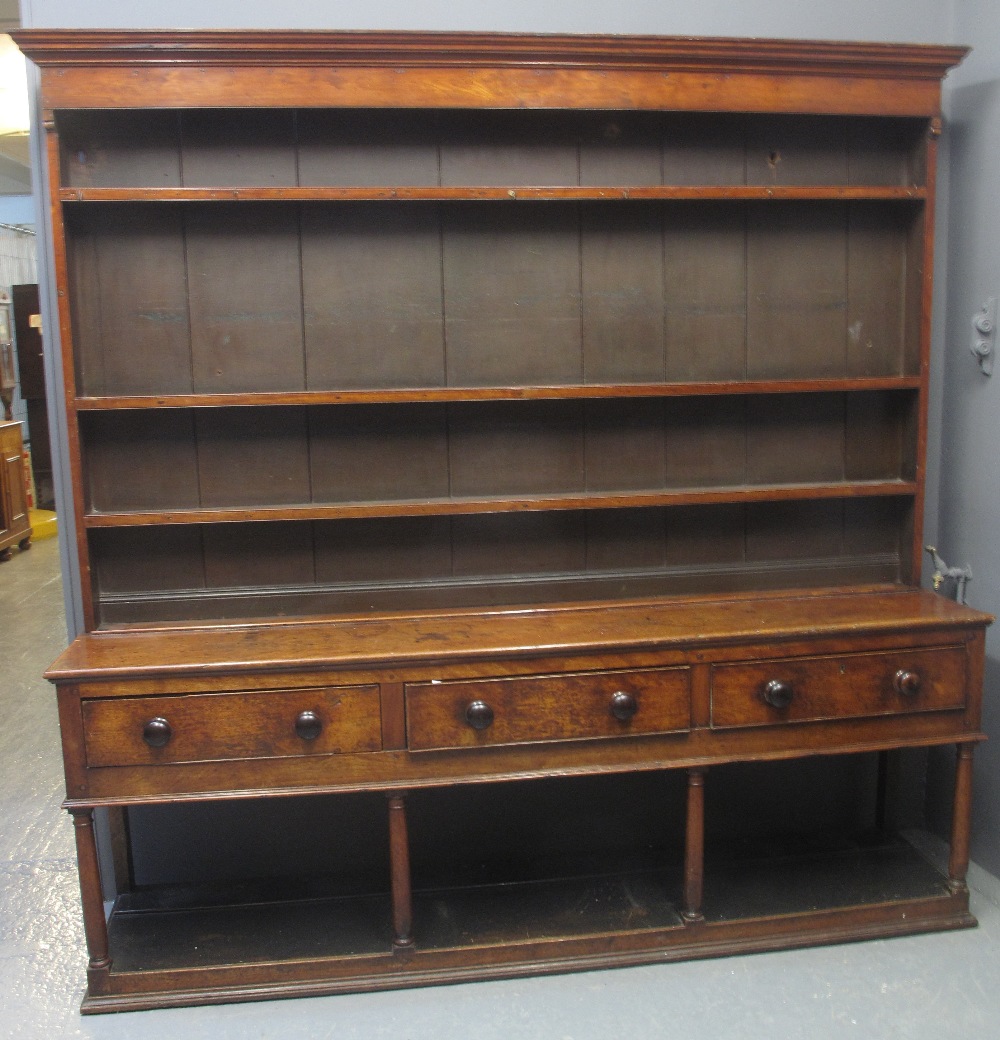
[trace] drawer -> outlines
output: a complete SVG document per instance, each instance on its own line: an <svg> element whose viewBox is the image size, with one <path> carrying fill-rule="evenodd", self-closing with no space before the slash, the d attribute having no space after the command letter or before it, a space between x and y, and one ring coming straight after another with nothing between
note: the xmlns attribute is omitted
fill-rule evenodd
<svg viewBox="0 0 1000 1040"><path fill-rule="evenodd" d="M711 718L713 728L756 726L787 722L885 715L964 708L966 684L966 655L963 646L793 659L714 666L712 672Z"/></svg>
<svg viewBox="0 0 1000 1040"><path fill-rule="evenodd" d="M381 721L379 687L367 686L84 700L82 707L87 764L91 767L122 766L375 751L381 750Z"/></svg>
<svg viewBox="0 0 1000 1040"><path fill-rule="evenodd" d="M502 678L468 681L409 684L406 688L407 743L411 751L612 737L684 731L690 727L690 689L688 668L659 669Z"/></svg>

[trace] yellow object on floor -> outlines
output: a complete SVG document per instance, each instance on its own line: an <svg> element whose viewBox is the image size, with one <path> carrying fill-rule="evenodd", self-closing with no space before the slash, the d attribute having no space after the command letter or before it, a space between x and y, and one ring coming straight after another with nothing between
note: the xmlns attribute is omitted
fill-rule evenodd
<svg viewBox="0 0 1000 1040"><path fill-rule="evenodd" d="M32 531L32 540L39 540L56 537L58 529L56 513L52 511L31 509L29 515Z"/></svg>

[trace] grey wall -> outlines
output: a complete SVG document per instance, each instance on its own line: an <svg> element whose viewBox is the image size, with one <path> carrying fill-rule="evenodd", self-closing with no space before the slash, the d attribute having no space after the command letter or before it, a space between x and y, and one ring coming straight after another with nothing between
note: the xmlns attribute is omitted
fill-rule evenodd
<svg viewBox="0 0 1000 1040"><path fill-rule="evenodd" d="M948 96L951 160L946 218L948 227L946 332L942 346L945 359L941 448L938 543L948 564L971 564L973 575L968 601L980 608L1000 614L1000 363L991 379L983 376L969 350L972 316L989 296L1000 298L1000 27L1000 7L995 0L958 0L955 12L956 33L976 48L956 74ZM1000 627L989 633L984 729L993 739L976 752L973 852L977 861L998 875L1000 870Z"/></svg>
<svg viewBox="0 0 1000 1040"><path fill-rule="evenodd" d="M23 25L41 27L159 28L164 27L406 29L645 33L887 40L950 43L951 4L940 0L839 0L835 5L822 0L701 0L697 4L686 0L561 0L432 0L373 0L332 4L327 0L173 0L169 5L153 0L136 0L116 4L101 0L21 0Z"/></svg>

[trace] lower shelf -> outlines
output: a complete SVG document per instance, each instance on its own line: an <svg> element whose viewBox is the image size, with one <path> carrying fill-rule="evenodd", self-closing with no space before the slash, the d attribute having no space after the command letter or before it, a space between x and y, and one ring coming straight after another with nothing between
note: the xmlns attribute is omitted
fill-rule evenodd
<svg viewBox="0 0 1000 1040"><path fill-rule="evenodd" d="M119 899L109 923L112 969L93 973L83 1011L98 1012L379 989L639 964L973 926L966 891L951 892L944 877L904 840L890 839L806 849L782 848L709 860L705 870L705 920L686 924L678 912L681 875L677 864L630 863L580 875L417 890L413 899L415 947L392 951L388 893L335 895L307 884L276 899L272 885L243 885L236 891L206 893L173 889L131 893Z"/></svg>

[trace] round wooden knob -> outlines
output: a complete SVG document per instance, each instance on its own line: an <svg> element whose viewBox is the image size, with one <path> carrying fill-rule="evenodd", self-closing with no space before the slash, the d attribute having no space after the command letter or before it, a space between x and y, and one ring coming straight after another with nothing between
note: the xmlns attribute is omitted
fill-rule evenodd
<svg viewBox="0 0 1000 1040"><path fill-rule="evenodd" d="M772 707L779 709L787 708L792 702L794 691L792 684L782 680L775 679L767 682L763 689L763 700Z"/></svg>
<svg viewBox="0 0 1000 1040"><path fill-rule="evenodd" d="M485 701L477 700L470 703L466 708L465 717L468 724L474 729L481 731L486 729L494 722L494 711Z"/></svg>
<svg viewBox="0 0 1000 1040"><path fill-rule="evenodd" d="M144 725L142 733L143 740L151 747L158 748L166 746L172 737L172 727L164 717L154 717Z"/></svg>
<svg viewBox="0 0 1000 1040"><path fill-rule="evenodd" d="M901 669L895 673L893 683L897 692L906 696L914 696L919 692L921 685L921 676L917 672Z"/></svg>
<svg viewBox="0 0 1000 1040"><path fill-rule="evenodd" d="M297 736L303 740L310 741L317 739L320 735L322 731L323 725L322 721L315 712L309 710L300 712L295 721L295 731Z"/></svg>
<svg viewBox="0 0 1000 1040"><path fill-rule="evenodd" d="M616 691L611 698L610 708L611 714L620 721L627 722L635 716L638 710L638 705L635 696L623 691Z"/></svg>

